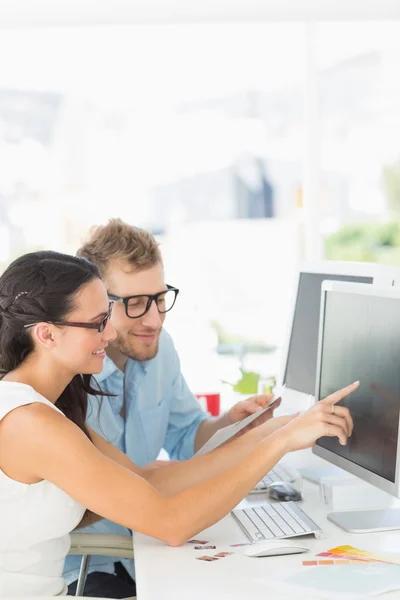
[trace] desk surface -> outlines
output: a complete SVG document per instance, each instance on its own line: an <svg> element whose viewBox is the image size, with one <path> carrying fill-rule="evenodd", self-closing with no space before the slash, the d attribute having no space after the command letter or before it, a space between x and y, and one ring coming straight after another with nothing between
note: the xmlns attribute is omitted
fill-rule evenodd
<svg viewBox="0 0 400 600"><path fill-rule="evenodd" d="M300 538L310 549L309 553L279 557L251 558L244 555L243 548L231 548L231 544L247 542L247 538L230 515L197 536L209 541L216 546L215 553L222 551L233 551L234 555L211 562L205 562L193 559L200 552L187 545L177 548L171 548L159 541L141 534L135 534L135 557L138 600L162 600L172 598L176 600L206 600L265 599L272 600L301 597L268 587L268 578L281 572L283 573L300 568L303 560L311 559L316 554L338 545L349 544L367 550L377 551L400 552L400 531L382 532L371 534L349 534L337 528L326 519L326 509L320 498L318 485L305 481L303 488L304 501L299 505L322 527L326 539L317 540L313 537ZM307 451L294 453L287 458L288 462L298 467L321 464L321 460ZM243 501L240 506L260 504L266 499L266 495L260 494ZM400 598L400 591L386 594L385 599ZM210 550L203 554L213 554Z"/></svg>

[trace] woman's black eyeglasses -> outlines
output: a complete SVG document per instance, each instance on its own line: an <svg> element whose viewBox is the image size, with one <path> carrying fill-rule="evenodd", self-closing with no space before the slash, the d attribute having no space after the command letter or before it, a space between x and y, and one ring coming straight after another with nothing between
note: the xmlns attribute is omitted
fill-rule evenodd
<svg viewBox="0 0 400 600"><path fill-rule="evenodd" d="M153 301L154 301L160 314L164 314L170 310L171 310L175 303L179 291L180 290L172 286L167 285L167 289L156 294L150 295L137 295L126 297L122 297L109 293L108 296L111 300L124 303L126 315L130 318L139 318L146 314L149 310Z"/></svg>
<svg viewBox="0 0 400 600"><path fill-rule="evenodd" d="M112 300L109 304L109 308L107 313L105 317L99 322L95 323L77 322L63 321L45 321L51 324L58 326L65 326L85 328L90 329L94 329L101 333L105 330L107 324L111 316L114 303ZM25 329L35 326L38 323L30 323L32 324L23 325Z"/></svg>

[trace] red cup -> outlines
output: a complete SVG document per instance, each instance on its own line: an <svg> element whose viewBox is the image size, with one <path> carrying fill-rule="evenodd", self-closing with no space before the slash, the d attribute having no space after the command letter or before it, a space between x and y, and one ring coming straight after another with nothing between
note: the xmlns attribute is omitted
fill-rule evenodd
<svg viewBox="0 0 400 600"><path fill-rule="evenodd" d="M214 393L210 394L196 394L197 399L205 398L207 407L207 411L213 416L219 416L220 412L220 393Z"/></svg>

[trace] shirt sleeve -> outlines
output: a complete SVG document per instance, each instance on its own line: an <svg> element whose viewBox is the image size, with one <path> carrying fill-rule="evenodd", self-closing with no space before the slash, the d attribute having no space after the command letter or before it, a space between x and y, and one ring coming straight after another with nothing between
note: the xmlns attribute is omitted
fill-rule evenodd
<svg viewBox="0 0 400 600"><path fill-rule="evenodd" d="M195 439L199 425L210 417L201 409L199 402L190 390L185 380L181 371L179 359L171 339L169 339L171 346L168 351L174 354L173 366L174 370L174 376L171 391L169 422L164 446L172 460L186 460L193 457Z"/></svg>

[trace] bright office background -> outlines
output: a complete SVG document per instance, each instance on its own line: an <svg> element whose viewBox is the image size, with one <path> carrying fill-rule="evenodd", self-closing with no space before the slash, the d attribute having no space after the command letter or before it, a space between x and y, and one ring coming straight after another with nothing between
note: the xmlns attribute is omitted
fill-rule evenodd
<svg viewBox="0 0 400 600"><path fill-rule="evenodd" d="M0 34L0 267L25 251L47 248L74 253L91 226L116 216L156 233L166 262L167 281L182 291L166 322L180 353L184 372L194 392L221 389L221 380L237 381L240 366L266 376L278 374L280 349L286 332L295 268L303 258L400 262L400 22L318 22L310 28L303 23L240 22L190 23L150 25L11 27ZM319 183L314 185L313 218L308 215L303 201L310 158L318 165ZM309 81L311 64L316 79Z"/></svg>

